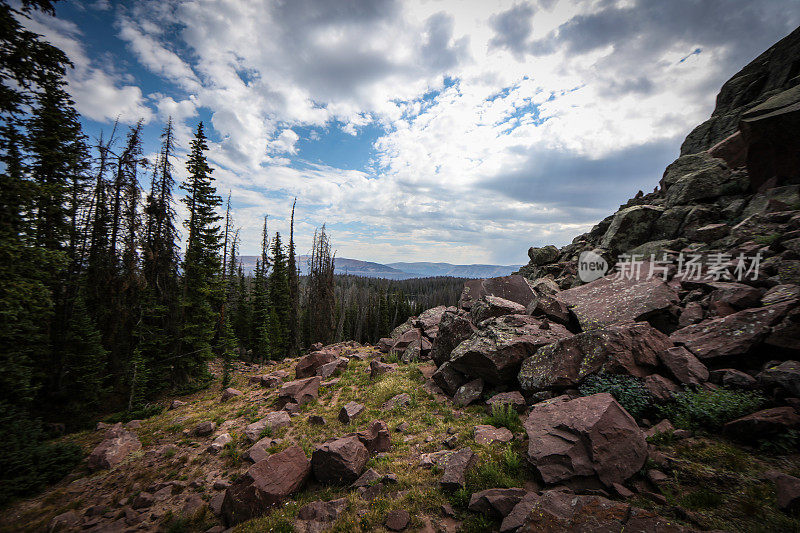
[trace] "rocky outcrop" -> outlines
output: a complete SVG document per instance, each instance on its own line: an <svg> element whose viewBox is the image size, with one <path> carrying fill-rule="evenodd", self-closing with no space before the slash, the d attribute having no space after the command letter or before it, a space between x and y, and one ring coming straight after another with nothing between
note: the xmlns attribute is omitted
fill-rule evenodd
<svg viewBox="0 0 800 533"><path fill-rule="evenodd" d="M360 476L369 457L369 451L356 436L337 438L327 442L317 447L313 452L311 463L315 478L322 483L333 484L351 484Z"/></svg>
<svg viewBox="0 0 800 533"><path fill-rule="evenodd" d="M611 483L623 483L642 467L647 457L647 446L644 434L630 415L607 392L572 400L564 396L534 406L525 423L525 429L529 438L528 457L545 482L550 483L577 481L587 478L595 478L608 487Z"/></svg>
<svg viewBox="0 0 800 533"><path fill-rule="evenodd" d="M87 459L87 465L90 470L96 470L112 468L121 462L130 454L141 449L142 445L135 433L128 431L124 429L122 423L117 423L106 431L103 441L95 447Z"/></svg>

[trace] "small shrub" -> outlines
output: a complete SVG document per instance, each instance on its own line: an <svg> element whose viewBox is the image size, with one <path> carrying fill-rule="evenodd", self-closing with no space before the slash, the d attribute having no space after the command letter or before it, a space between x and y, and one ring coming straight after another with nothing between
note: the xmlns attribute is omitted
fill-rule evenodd
<svg viewBox="0 0 800 533"><path fill-rule="evenodd" d="M631 376L607 374L589 376L579 388L580 393L585 396L600 393L609 393L616 399L619 404L635 418L639 418L652 404L652 398L649 392L640 379Z"/></svg>
<svg viewBox="0 0 800 533"><path fill-rule="evenodd" d="M647 438L647 442L656 446L668 446L673 444L678 439L676 439L672 430L660 432L652 436Z"/></svg>
<svg viewBox="0 0 800 533"><path fill-rule="evenodd" d="M504 465L507 471L511 471L513 472L518 471L522 464L520 456L514 449L513 446L509 445L504 449L503 454L503 459Z"/></svg>
<svg viewBox="0 0 800 533"><path fill-rule="evenodd" d="M794 430L788 430L784 432L768 439L759 439L758 443L759 449L767 453L778 455L792 453L800 448L800 431Z"/></svg>
<svg viewBox="0 0 800 533"><path fill-rule="evenodd" d="M515 433L522 431L522 425L519 419L519 416L511 404L492 404L491 414L488 417L486 423L496 427L504 427Z"/></svg>
<svg viewBox="0 0 800 533"><path fill-rule="evenodd" d="M757 235L752 239L759 244L766 245L771 245L781 239L782 235L778 233L775 233L767 235Z"/></svg>
<svg viewBox="0 0 800 533"><path fill-rule="evenodd" d="M484 515L480 515L472 514L465 519L459 529L460 533L484 533L488 531L492 531L497 529L497 524L488 517Z"/></svg>
<svg viewBox="0 0 800 533"><path fill-rule="evenodd" d="M677 428L690 429L706 428L712 430L717 430L725 423L758 410L765 400L759 393L747 391L739 391L723 389L708 391L696 391L686 390L674 396L674 402L660 406L660 415L669 419Z"/></svg>
<svg viewBox="0 0 800 533"><path fill-rule="evenodd" d="M723 495L716 491L703 488L700 488L681 497L680 500L681 505L690 509L706 509L719 506L723 501Z"/></svg>
<svg viewBox="0 0 800 533"><path fill-rule="evenodd" d="M400 356L398 352L396 351L392 351L386 355L382 358L385 363L399 363L400 361Z"/></svg>

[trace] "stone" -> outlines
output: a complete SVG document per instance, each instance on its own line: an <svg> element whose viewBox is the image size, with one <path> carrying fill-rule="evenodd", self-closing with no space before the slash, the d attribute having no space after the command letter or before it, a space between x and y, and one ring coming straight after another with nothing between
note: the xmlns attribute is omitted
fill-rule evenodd
<svg viewBox="0 0 800 533"><path fill-rule="evenodd" d="M268 427L272 432L291 425L291 419L289 414L285 411L278 411L269 413L263 418L246 426L244 433L246 438L251 442L257 442L261 437L263 433Z"/></svg>
<svg viewBox="0 0 800 533"><path fill-rule="evenodd" d="M794 396L800 396L800 362L796 361L785 361L777 365L769 367L758 374L757 378L759 383L766 388L775 387L779 387Z"/></svg>
<svg viewBox="0 0 800 533"><path fill-rule="evenodd" d="M48 526L48 531L51 533L68 530L77 526L81 520L79 515L73 510L71 510L55 516L50 522Z"/></svg>
<svg viewBox="0 0 800 533"><path fill-rule="evenodd" d="M660 402L665 402L671 400L674 394L680 392L680 388L672 381L658 374L652 374L644 378L644 385L655 401Z"/></svg>
<svg viewBox="0 0 800 533"><path fill-rule="evenodd" d="M133 509L139 509L151 507L155 502L155 498L150 492L143 491L135 496L131 505Z"/></svg>
<svg viewBox="0 0 800 533"><path fill-rule="evenodd" d="M782 433L788 430L800 428L800 415L791 407L778 407L759 411L726 423L723 429L726 434L734 436L744 440L754 440Z"/></svg>
<svg viewBox="0 0 800 533"><path fill-rule="evenodd" d="M498 393L487 400L486 403L490 410L494 408L495 405L502 406L510 405L514 410L521 413L526 409L526 401L522 394L518 391L513 391L511 392Z"/></svg>
<svg viewBox="0 0 800 533"><path fill-rule="evenodd" d="M708 153L701 152L695 154L683 155L667 166L660 181L660 185L663 190L667 190L680 180L684 176L691 173L703 170L719 168L725 168L719 160Z"/></svg>
<svg viewBox="0 0 800 533"><path fill-rule="evenodd" d="M87 459L87 465L90 471L112 468L124 460L130 454L141 449L142 445L135 433L125 430L121 423L117 423L107 430L102 441L95 447Z"/></svg>
<svg viewBox="0 0 800 533"><path fill-rule="evenodd" d="M430 330L437 328L444 314L448 308L444 305L431 308L424 311L413 321L413 325L424 332L427 336Z"/></svg>
<svg viewBox="0 0 800 533"><path fill-rule="evenodd" d="M379 474L372 468L368 468L351 486L352 488L356 488L368 486L373 484L377 482L382 479L382 476Z"/></svg>
<svg viewBox="0 0 800 533"><path fill-rule="evenodd" d="M464 486L466 473L475 463L476 457L473 451L467 447L451 453L444 458L443 463L444 471L439 483L444 490L455 491Z"/></svg>
<svg viewBox="0 0 800 533"><path fill-rule="evenodd" d="M746 165L748 146L740 131L737 131L716 144L706 152L712 157L722 159L730 169L737 168Z"/></svg>
<svg viewBox="0 0 800 533"><path fill-rule="evenodd" d="M740 310L759 306L763 290L740 283L726 282L711 282L707 285L712 289L711 298L711 303L723 303L737 310Z"/></svg>
<svg viewBox="0 0 800 533"><path fill-rule="evenodd" d="M536 296L527 280L522 275L510 275L510 276L490 278L479 280L468 280L465 284L464 289L459 300L459 308L469 310L474 302L482 297L489 295L499 297L519 304L526 308Z"/></svg>
<svg viewBox="0 0 800 533"><path fill-rule="evenodd" d="M556 261L560 254L559 249L552 245L550 245L543 247L531 247L528 251L531 266L542 266Z"/></svg>
<svg viewBox="0 0 800 533"><path fill-rule="evenodd" d="M465 406L479 399L482 393L484 384L482 378L477 378L461 386L456 392L453 397L454 403L458 406Z"/></svg>
<svg viewBox="0 0 800 533"><path fill-rule="evenodd" d="M502 521L500 528L500 533L510 533L515 532L522 527L529 514L537 504L540 496L535 492L527 492L505 517Z"/></svg>
<svg viewBox="0 0 800 533"><path fill-rule="evenodd" d="M618 210L615 214L611 223L600 241L600 248L612 251L612 255L618 255L650 240L650 236L655 222L664 212L663 208L651 205L638 205Z"/></svg>
<svg viewBox="0 0 800 533"><path fill-rule="evenodd" d="M701 360L722 359L746 354L757 345L769 334L771 326L779 322L786 313L789 303L783 303L761 308L743 310L724 317L709 320L680 329L671 334L670 338L675 344L682 345Z"/></svg>
<svg viewBox="0 0 800 533"><path fill-rule="evenodd" d="M216 423L212 421L206 421L200 423L193 429L191 433L196 436L207 436L211 434L215 431L216 427Z"/></svg>
<svg viewBox="0 0 800 533"><path fill-rule="evenodd" d="M282 443L281 439L274 439L270 437L265 437L260 439L244 452L242 456L245 460L255 463L267 458L270 454L267 450L274 445Z"/></svg>
<svg viewBox="0 0 800 533"><path fill-rule="evenodd" d="M568 306L553 296L547 295L539 295L534 305L530 305L526 310L527 313L536 316L544 316L553 321L560 324L568 324L570 320L570 314Z"/></svg>
<svg viewBox="0 0 800 533"><path fill-rule="evenodd" d="M506 428L499 428L489 425L478 425L474 427L474 440L479 444L489 445L495 443L495 442L504 443L510 442L513 438L512 432Z"/></svg>
<svg viewBox="0 0 800 533"><path fill-rule="evenodd" d="M583 331L604 328L615 324L631 322L646 321L663 332L672 331L677 324L676 308L679 300L676 292L658 276L647 279L650 263L646 262L642 264L642 274L637 280L635 275L630 279L611 274L587 284L561 292L555 297L568 306L577 319Z"/></svg>
<svg viewBox="0 0 800 533"><path fill-rule="evenodd" d="M326 484L350 484L357 480L361 474L370 454L367 449L356 436L350 436L332 440L316 447L312 455L311 463L315 478L320 482Z"/></svg>
<svg viewBox="0 0 800 533"><path fill-rule="evenodd" d="M700 203L700 201L712 199L722 196L734 195L746 192L749 186L746 175L731 173L721 160L717 160L720 164L683 175L666 191L666 205L670 207L678 205L684 205Z"/></svg>
<svg viewBox="0 0 800 533"><path fill-rule="evenodd" d="M367 429L357 433L357 437L366 448L370 454L372 454L391 451L391 435L387 424L381 420L372 420L367 427Z"/></svg>
<svg viewBox="0 0 800 533"><path fill-rule="evenodd" d="M757 383L756 379L748 374L739 370L730 368L716 370L712 371L711 370L709 378L712 383L728 388L751 389L755 387Z"/></svg>
<svg viewBox="0 0 800 533"><path fill-rule="evenodd" d="M265 375L260 377L260 386L267 388L274 388L282 386L284 382L280 377L271 374L269 375Z"/></svg>
<svg viewBox="0 0 800 533"><path fill-rule="evenodd" d="M472 494L468 507L470 511L476 512L484 515L503 518L510 514L512 510L523 498L528 493L524 489L514 488L496 488L485 490Z"/></svg>
<svg viewBox="0 0 800 533"><path fill-rule="evenodd" d="M226 445L230 443L233 440L229 433L225 433L220 435L214 439L208 448L208 453L216 454L222 451Z"/></svg>
<svg viewBox="0 0 800 533"><path fill-rule="evenodd" d="M280 406L290 402L295 403L301 406L316 399L318 395L319 388L322 378L316 376L285 383L278 391L278 398Z"/></svg>
<svg viewBox="0 0 800 533"><path fill-rule="evenodd" d="M307 521L326 524L335 521L338 517L347 507L347 498L340 498L328 501L318 500L305 505L298 510L297 515L298 520Z"/></svg>
<svg viewBox="0 0 800 533"><path fill-rule="evenodd" d="M481 324L481 328L468 339L457 346L450 355L450 362L455 369L473 378L482 378L489 383L500 384L512 381L519 371L522 361L533 354L541 347L572 335L562 324L549 324L544 328L544 321L528 315L508 315L487 320Z"/></svg>
<svg viewBox="0 0 800 533"><path fill-rule="evenodd" d="M413 342L418 342L422 339L422 335L421 331L415 328L412 328L405 332L397 338L391 349L391 352L397 352L402 354Z"/></svg>
<svg viewBox="0 0 800 533"><path fill-rule="evenodd" d="M401 393L393 397L385 402L382 406L382 410L391 410L399 407L401 408L409 406L411 402L411 398L409 394L405 393Z"/></svg>
<svg viewBox="0 0 800 533"><path fill-rule="evenodd" d="M527 308L515 302L494 296L487 295L474 302L470 310L473 323L477 324L486 319L512 314L524 314Z"/></svg>
<svg viewBox="0 0 800 533"><path fill-rule="evenodd" d="M577 387L588 375L606 372L645 377L658 365L658 354L673 346L668 337L645 322L613 326L581 333L543 347L522 363L518 379L523 390L538 391L554 388Z"/></svg>
<svg viewBox="0 0 800 533"><path fill-rule="evenodd" d="M800 479L791 475L780 473L775 476L774 479L776 490L776 499L779 508L785 511L792 512L797 512L800 508Z"/></svg>
<svg viewBox="0 0 800 533"><path fill-rule="evenodd" d="M470 338L476 329L472 322L469 314L460 314L455 311L446 311L443 315L438 327L438 333L432 344L431 353L431 358L436 365L440 366L448 361L453 350L462 342Z"/></svg>
<svg viewBox="0 0 800 533"><path fill-rule="evenodd" d="M309 424L312 425L317 425L322 426L326 425L327 422L326 422L325 418L319 415L309 415L308 420Z"/></svg>
<svg viewBox="0 0 800 533"><path fill-rule="evenodd" d="M664 419L660 422L645 431L646 438L649 438L657 435L663 433L672 433L675 429L669 420Z"/></svg>
<svg viewBox="0 0 800 533"><path fill-rule="evenodd" d="M685 348L680 346L676 346L667 349L659 353L659 358L662 363L681 384L698 385L708 380L709 376L708 368Z"/></svg>
<svg viewBox="0 0 800 533"><path fill-rule="evenodd" d="M226 401L232 398L241 396L242 392L237 389L233 388L226 388L223 392L221 397L221 401Z"/></svg>
<svg viewBox="0 0 800 533"><path fill-rule="evenodd" d="M221 511L228 525L232 526L259 516L280 503L303 486L307 480L311 471L311 464L302 449L295 445L254 464L225 491Z"/></svg>
<svg viewBox="0 0 800 533"><path fill-rule="evenodd" d="M170 405L169 409L172 410L176 409L182 406L186 405L186 402L179 400L173 400L171 404Z"/></svg>
<svg viewBox="0 0 800 533"><path fill-rule="evenodd" d="M800 307L796 307L789 312L781 321L773 327L770 333L764 341L766 345L800 354Z"/></svg>
<svg viewBox="0 0 800 533"><path fill-rule="evenodd" d="M299 414L302 409L299 403L289 402L283 406L283 411L284 411L291 416L295 416Z"/></svg>
<svg viewBox="0 0 800 533"><path fill-rule="evenodd" d="M349 359L345 358L338 358L333 361L317 368L316 375L324 379L326 379L332 376L340 374L345 369L346 369L349 363Z"/></svg>
<svg viewBox="0 0 800 533"><path fill-rule="evenodd" d="M350 401L340 409L338 416L339 421L345 424L348 424L355 418L365 410L365 406L354 401Z"/></svg>
<svg viewBox="0 0 800 533"><path fill-rule="evenodd" d="M444 362L436 371L432 376L433 382L441 388L448 395L453 396L456 392L468 379L465 375L455 369L450 362Z"/></svg>
<svg viewBox="0 0 800 533"><path fill-rule="evenodd" d="M197 515L199 511L205 507L205 502L199 495L195 494L191 494L185 499L184 504L181 509L181 515L188 517L193 517Z"/></svg>
<svg viewBox="0 0 800 533"><path fill-rule="evenodd" d="M524 425L529 438L528 457L546 483L557 483L579 478L595 477L607 487L612 483L623 483L643 466L647 458L647 446L644 434L635 421L607 392L570 400L563 396L534 406Z"/></svg>
<svg viewBox="0 0 800 533"><path fill-rule="evenodd" d="M409 523L410 519L410 515L408 511L400 509L389 512L384 523L387 529L394 531L401 531L405 530Z"/></svg>
<svg viewBox="0 0 800 533"><path fill-rule="evenodd" d="M337 359L337 355L329 351L315 351L299 359L295 367L295 371L296 379L302 379L311 377L316 375L318 369L324 365Z"/></svg>
<svg viewBox="0 0 800 533"><path fill-rule="evenodd" d="M789 302L800 299L800 286L792 284L786 284L782 285L777 285L767 290L762 297L761 300L762 305L766 306L780 303Z"/></svg>
<svg viewBox="0 0 800 533"><path fill-rule="evenodd" d="M372 380L386 373L393 372L397 369L397 365L393 363L384 363L376 360L370 361L370 376Z"/></svg>
<svg viewBox="0 0 800 533"><path fill-rule="evenodd" d="M704 310L699 302L694 301L692 302L688 302L679 317L678 327L682 328L701 322L704 317Z"/></svg>
<svg viewBox="0 0 800 533"><path fill-rule="evenodd" d="M380 338L376 346L381 353L388 354L392 347L394 343L394 339L390 337Z"/></svg>
<svg viewBox="0 0 800 533"><path fill-rule="evenodd" d="M222 508L225 497L225 492L219 492L212 497L209 502L209 507L212 513L216 516L222 516Z"/></svg>

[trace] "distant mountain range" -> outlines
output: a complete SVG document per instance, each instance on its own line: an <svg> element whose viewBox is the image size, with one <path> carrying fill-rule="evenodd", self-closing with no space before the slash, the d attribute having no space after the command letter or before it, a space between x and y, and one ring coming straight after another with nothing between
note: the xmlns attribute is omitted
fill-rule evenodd
<svg viewBox="0 0 800 533"><path fill-rule="evenodd" d="M335 260L335 273L377 278L394 279L398 280L424 277L445 276L468 278L481 278L505 276L519 269L523 265L510 265L506 266L481 264L465 265L457 265L446 263L418 262L400 262L385 264L338 257ZM240 256L240 260L243 264L246 272L251 273L254 269L257 256ZM299 256L298 260L303 274L307 274L307 261L310 256Z"/></svg>

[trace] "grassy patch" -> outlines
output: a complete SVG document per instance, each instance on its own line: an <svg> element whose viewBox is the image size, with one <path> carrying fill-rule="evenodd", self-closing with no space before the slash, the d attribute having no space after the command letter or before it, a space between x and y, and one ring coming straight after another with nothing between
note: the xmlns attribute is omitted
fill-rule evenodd
<svg viewBox="0 0 800 533"><path fill-rule="evenodd" d="M514 433L518 433L522 431L523 427L518 414L511 404L492 404L491 413L487 418L485 423L497 427L505 427Z"/></svg>

